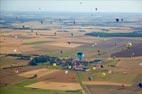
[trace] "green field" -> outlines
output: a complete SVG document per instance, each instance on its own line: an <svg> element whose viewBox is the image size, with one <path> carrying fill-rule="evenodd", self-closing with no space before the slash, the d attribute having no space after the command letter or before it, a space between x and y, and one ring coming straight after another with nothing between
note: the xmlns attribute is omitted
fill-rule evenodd
<svg viewBox="0 0 142 94"><path fill-rule="evenodd" d="M25 86L36 82L36 80L26 80L24 81L23 81L17 84L13 85L8 85L10 86L0 88L0 93L3 94L82 94L81 91L66 91L52 90L46 90L38 89L23 87Z"/></svg>
<svg viewBox="0 0 142 94"><path fill-rule="evenodd" d="M32 42L26 42L22 44L24 45L37 45L47 43L52 41L30 41Z"/></svg>
<svg viewBox="0 0 142 94"><path fill-rule="evenodd" d="M107 71L103 70L95 70L97 71L83 72L79 72L79 77L80 75L81 80L86 81L88 81L88 77L91 76L94 78L91 80L105 81L110 81L115 82L126 83L133 84L133 80L138 76L134 74L124 74L120 72L116 72L111 74L108 74ZM103 72L107 74L104 76L102 74Z"/></svg>

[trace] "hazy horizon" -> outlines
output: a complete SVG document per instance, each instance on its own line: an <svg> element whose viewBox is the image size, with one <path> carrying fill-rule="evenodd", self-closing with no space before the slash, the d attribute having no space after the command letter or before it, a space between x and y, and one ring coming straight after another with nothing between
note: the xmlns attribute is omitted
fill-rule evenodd
<svg viewBox="0 0 142 94"><path fill-rule="evenodd" d="M142 0L121 0L117 1L113 0L39 0L30 0L26 1L22 0L0 0L0 6L1 12L10 11L12 12L15 11L19 12L30 11L28 12L32 11L49 12L111 12L133 13L142 13ZM96 7L98 10L96 11Z"/></svg>

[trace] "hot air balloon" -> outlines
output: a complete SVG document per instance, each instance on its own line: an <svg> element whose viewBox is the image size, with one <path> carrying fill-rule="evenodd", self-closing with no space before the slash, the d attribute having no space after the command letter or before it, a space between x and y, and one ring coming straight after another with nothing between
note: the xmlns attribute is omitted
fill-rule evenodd
<svg viewBox="0 0 142 94"><path fill-rule="evenodd" d="M113 72L110 70L107 72L110 74Z"/></svg>
<svg viewBox="0 0 142 94"><path fill-rule="evenodd" d="M56 36L56 32L55 31L54 36Z"/></svg>
<svg viewBox="0 0 142 94"><path fill-rule="evenodd" d="M89 81L93 80L93 76L89 76L88 79Z"/></svg>
<svg viewBox="0 0 142 94"><path fill-rule="evenodd" d="M73 23L75 26L76 23L74 19Z"/></svg>
<svg viewBox="0 0 142 94"><path fill-rule="evenodd" d="M102 76L106 76L106 73L104 72L103 71Z"/></svg>
<svg viewBox="0 0 142 94"><path fill-rule="evenodd" d="M72 38L74 35L72 32L71 34Z"/></svg>
<svg viewBox="0 0 142 94"><path fill-rule="evenodd" d="M15 73L19 73L18 68L15 72Z"/></svg>
<svg viewBox="0 0 142 94"><path fill-rule="evenodd" d="M91 68L94 70L96 70L96 67Z"/></svg>
<svg viewBox="0 0 142 94"><path fill-rule="evenodd" d="M132 43L130 42L128 42L126 46L129 50L132 46Z"/></svg>
<svg viewBox="0 0 142 94"><path fill-rule="evenodd" d="M40 10L41 10L41 8L37 8Z"/></svg>
<svg viewBox="0 0 142 94"><path fill-rule="evenodd" d="M70 42L66 42L70 45L72 43Z"/></svg>
<svg viewBox="0 0 142 94"><path fill-rule="evenodd" d="M98 55L101 55L100 50L97 50Z"/></svg>
<svg viewBox="0 0 142 94"><path fill-rule="evenodd" d="M104 66L102 65L99 66L102 68L104 68Z"/></svg>
<svg viewBox="0 0 142 94"><path fill-rule="evenodd" d="M15 54L17 51L16 49L13 50Z"/></svg>
<svg viewBox="0 0 142 94"><path fill-rule="evenodd" d="M139 82L138 85L139 88L142 88L142 82Z"/></svg>
<svg viewBox="0 0 142 94"><path fill-rule="evenodd" d="M41 19L40 23L43 24L43 21Z"/></svg>
<svg viewBox="0 0 142 94"><path fill-rule="evenodd" d="M64 52L61 50L60 53L61 54Z"/></svg>
<svg viewBox="0 0 142 94"><path fill-rule="evenodd" d="M16 21L18 19L17 15L16 17Z"/></svg>
<svg viewBox="0 0 142 94"><path fill-rule="evenodd" d="M84 53L82 52L77 52L77 54L76 54L78 59L81 60L85 57Z"/></svg>
<svg viewBox="0 0 142 94"><path fill-rule="evenodd" d="M18 39L18 36L16 34L15 39Z"/></svg>
<svg viewBox="0 0 142 94"><path fill-rule="evenodd" d="M98 9L99 8L95 8L96 12Z"/></svg>
<svg viewBox="0 0 142 94"><path fill-rule="evenodd" d="M36 34L37 35L38 35L37 31Z"/></svg>
<svg viewBox="0 0 142 94"><path fill-rule="evenodd" d="M92 45L92 47L95 47L95 45Z"/></svg>
<svg viewBox="0 0 142 94"><path fill-rule="evenodd" d="M121 18L121 22L123 22L123 18Z"/></svg>
<svg viewBox="0 0 142 94"><path fill-rule="evenodd" d="M69 69L73 68L71 67L73 66L68 66Z"/></svg>
<svg viewBox="0 0 142 94"><path fill-rule="evenodd" d="M118 18L114 19L117 21L115 22L119 22L119 19Z"/></svg>
<svg viewBox="0 0 142 94"><path fill-rule="evenodd" d="M135 52L134 53L133 51L132 56L135 56Z"/></svg>
<svg viewBox="0 0 142 94"><path fill-rule="evenodd" d="M24 29L25 27L23 24L22 28Z"/></svg>
<svg viewBox="0 0 142 94"><path fill-rule="evenodd" d="M56 63L53 63L54 68L56 65Z"/></svg>
<svg viewBox="0 0 142 94"><path fill-rule="evenodd" d="M66 69L65 74L68 74L68 71Z"/></svg>

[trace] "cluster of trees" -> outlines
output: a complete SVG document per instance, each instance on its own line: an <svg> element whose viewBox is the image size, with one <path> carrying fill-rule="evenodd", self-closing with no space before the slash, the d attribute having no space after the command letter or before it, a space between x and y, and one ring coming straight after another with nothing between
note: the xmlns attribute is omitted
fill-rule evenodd
<svg viewBox="0 0 142 94"><path fill-rule="evenodd" d="M113 33L99 32L93 32L91 33L87 33L86 35L95 36L99 37L97 36L102 37L142 37L142 33L141 32L137 32L123 33Z"/></svg>
<svg viewBox="0 0 142 94"><path fill-rule="evenodd" d="M17 59L28 60L30 60L31 56L27 55L19 54L7 54L6 56L18 57L17 58Z"/></svg>
<svg viewBox="0 0 142 94"><path fill-rule="evenodd" d="M57 63L61 61L59 58L55 57L48 56L44 55L40 55L42 56L35 57L28 63L31 65L39 65L37 64L48 62L50 64Z"/></svg>

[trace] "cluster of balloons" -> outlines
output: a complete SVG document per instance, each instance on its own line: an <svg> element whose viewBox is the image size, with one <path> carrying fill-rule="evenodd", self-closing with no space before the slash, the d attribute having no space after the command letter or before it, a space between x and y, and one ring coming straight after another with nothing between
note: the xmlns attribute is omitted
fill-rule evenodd
<svg viewBox="0 0 142 94"><path fill-rule="evenodd" d="M115 22L119 22L120 20L119 18L114 19L117 21ZM123 18L122 19L121 17L121 22L123 22Z"/></svg>

